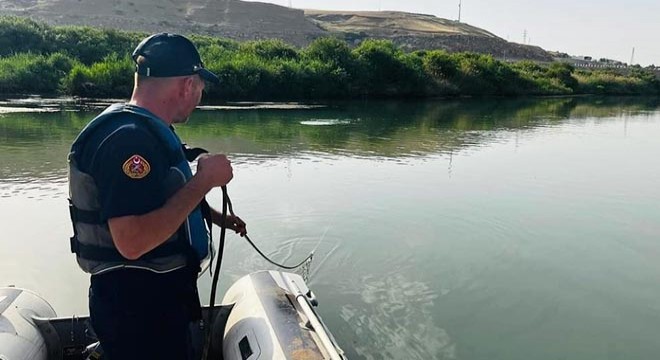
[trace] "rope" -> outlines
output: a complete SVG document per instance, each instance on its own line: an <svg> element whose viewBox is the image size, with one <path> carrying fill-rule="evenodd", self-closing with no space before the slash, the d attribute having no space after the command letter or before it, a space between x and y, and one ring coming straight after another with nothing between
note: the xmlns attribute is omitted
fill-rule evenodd
<svg viewBox="0 0 660 360"><path fill-rule="evenodd" d="M236 218L233 208L232 203L228 195L226 186L222 186L223 200L220 228L221 227L220 239L218 248L217 261L215 270L212 276L212 286L210 295L209 308L206 323L206 338L204 346L202 359L208 359L211 343L213 321L214 319L215 299L225 243L227 211ZM309 267L313 258L314 250L301 262L294 266L289 266L278 263L271 259L258 248L258 247L246 234L244 237L252 247L256 250L259 255L270 263L282 269L291 270L297 269L306 265L308 273ZM309 280L305 278L305 281Z"/></svg>
<svg viewBox="0 0 660 360"><path fill-rule="evenodd" d="M294 270L301 267L313 259L314 251L313 251L302 261L296 265L292 266L289 266L278 263L271 259L259 249L257 245L251 240L247 234L244 236L247 241L256 251L261 257L273 265L280 268L288 270ZM227 204L230 214L235 217L236 216L233 210L231 199L227 195Z"/></svg>
<svg viewBox="0 0 660 360"><path fill-rule="evenodd" d="M257 252L263 258L270 263L280 268L288 270L294 270L301 267L313 259L314 252L311 252L303 261L298 264L293 266L289 266L277 263L271 259L260 250L252 241L246 234L245 237L248 242Z"/></svg>
<svg viewBox="0 0 660 360"><path fill-rule="evenodd" d="M222 186L223 198L223 203L221 217L221 227L220 240L218 250L218 258L214 274L213 273L212 286L209 304L209 310L206 323L206 339L202 359L206 360L208 357L211 345L212 330L215 306L215 299L222 260L225 242L227 209L229 198L227 194L226 186Z"/></svg>

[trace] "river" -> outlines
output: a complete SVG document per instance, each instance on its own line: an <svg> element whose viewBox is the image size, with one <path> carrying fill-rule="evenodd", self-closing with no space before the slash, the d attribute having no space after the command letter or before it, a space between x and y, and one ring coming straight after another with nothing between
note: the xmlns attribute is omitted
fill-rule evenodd
<svg viewBox="0 0 660 360"><path fill-rule="evenodd" d="M315 249L309 284L319 298L321 315L350 359L537 359L654 359L660 355L660 170L660 99L635 98L547 98L510 100L498 99L441 100L418 102L352 102L319 106L245 105L201 108L177 132L187 143L230 155L236 174L228 189L237 214L247 222L250 237L275 259L293 264ZM86 313L88 277L78 269L68 244L71 233L67 207L66 157L71 142L87 121L102 109L99 104L45 98L0 101L0 223L5 235L0 240L0 285L10 284L34 290L46 298L61 317ZM233 281L253 271L272 268L240 238L230 234L225 252L219 298ZM211 279L205 274L200 280L201 296L208 300ZM219 208L221 194L213 190L208 199Z"/></svg>

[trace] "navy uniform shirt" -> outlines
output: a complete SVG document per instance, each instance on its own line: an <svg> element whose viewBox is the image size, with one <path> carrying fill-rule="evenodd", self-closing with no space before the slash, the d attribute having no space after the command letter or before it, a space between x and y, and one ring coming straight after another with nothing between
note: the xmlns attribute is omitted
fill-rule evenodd
<svg viewBox="0 0 660 360"><path fill-rule="evenodd" d="M164 205L167 200L163 182L170 167L165 148L140 117L132 114L122 114L109 119L90 135L77 159L80 170L92 176L97 186L102 220L131 215L141 215L157 209ZM111 288L115 292L127 292L135 295L142 293L151 297L158 294L177 292L176 288L189 289L191 280L185 271L178 270L164 274L157 274L147 270L122 269L92 276L92 282L99 288Z"/></svg>
<svg viewBox="0 0 660 360"><path fill-rule="evenodd" d="M138 116L130 114L114 116L94 132L88 139L78 160L80 169L93 177L98 188L101 216L103 220L121 216L145 214L162 206L166 202L163 184L169 165L164 147L148 128L146 124L139 124L143 120Z"/></svg>

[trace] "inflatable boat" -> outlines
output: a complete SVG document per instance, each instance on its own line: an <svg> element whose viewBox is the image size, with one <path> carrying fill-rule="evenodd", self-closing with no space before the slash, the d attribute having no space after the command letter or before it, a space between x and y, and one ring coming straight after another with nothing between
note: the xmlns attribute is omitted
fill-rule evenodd
<svg viewBox="0 0 660 360"><path fill-rule="evenodd" d="M211 326L211 341L208 359L241 360L274 359L319 359L338 360L347 359L315 309L319 303L300 275L275 271L261 271L245 276L233 284L223 298L222 304L214 307ZM90 325L88 317L59 318L47 301L31 291L12 287L0 288L0 360L67 360L102 359L102 351ZM201 357L206 331L204 323L200 322L192 326L196 352ZM210 309L206 306L203 319L207 319Z"/></svg>

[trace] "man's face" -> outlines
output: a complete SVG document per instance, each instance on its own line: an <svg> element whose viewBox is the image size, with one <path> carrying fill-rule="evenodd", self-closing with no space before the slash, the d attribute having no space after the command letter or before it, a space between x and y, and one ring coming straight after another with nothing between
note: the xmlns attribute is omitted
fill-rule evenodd
<svg viewBox="0 0 660 360"><path fill-rule="evenodd" d="M200 76L196 75L195 74L193 82L195 90L194 88L193 94L196 94L195 108L201 102L202 94L203 96L203 91L205 88L205 82Z"/></svg>
<svg viewBox="0 0 660 360"><path fill-rule="evenodd" d="M175 123L184 123L188 121L189 117L196 107L201 101L202 95L205 88L205 82L200 76L196 75L192 75L189 79L192 81L186 81L183 86L186 86L186 91L182 92L185 94L181 100L181 116L174 120Z"/></svg>

